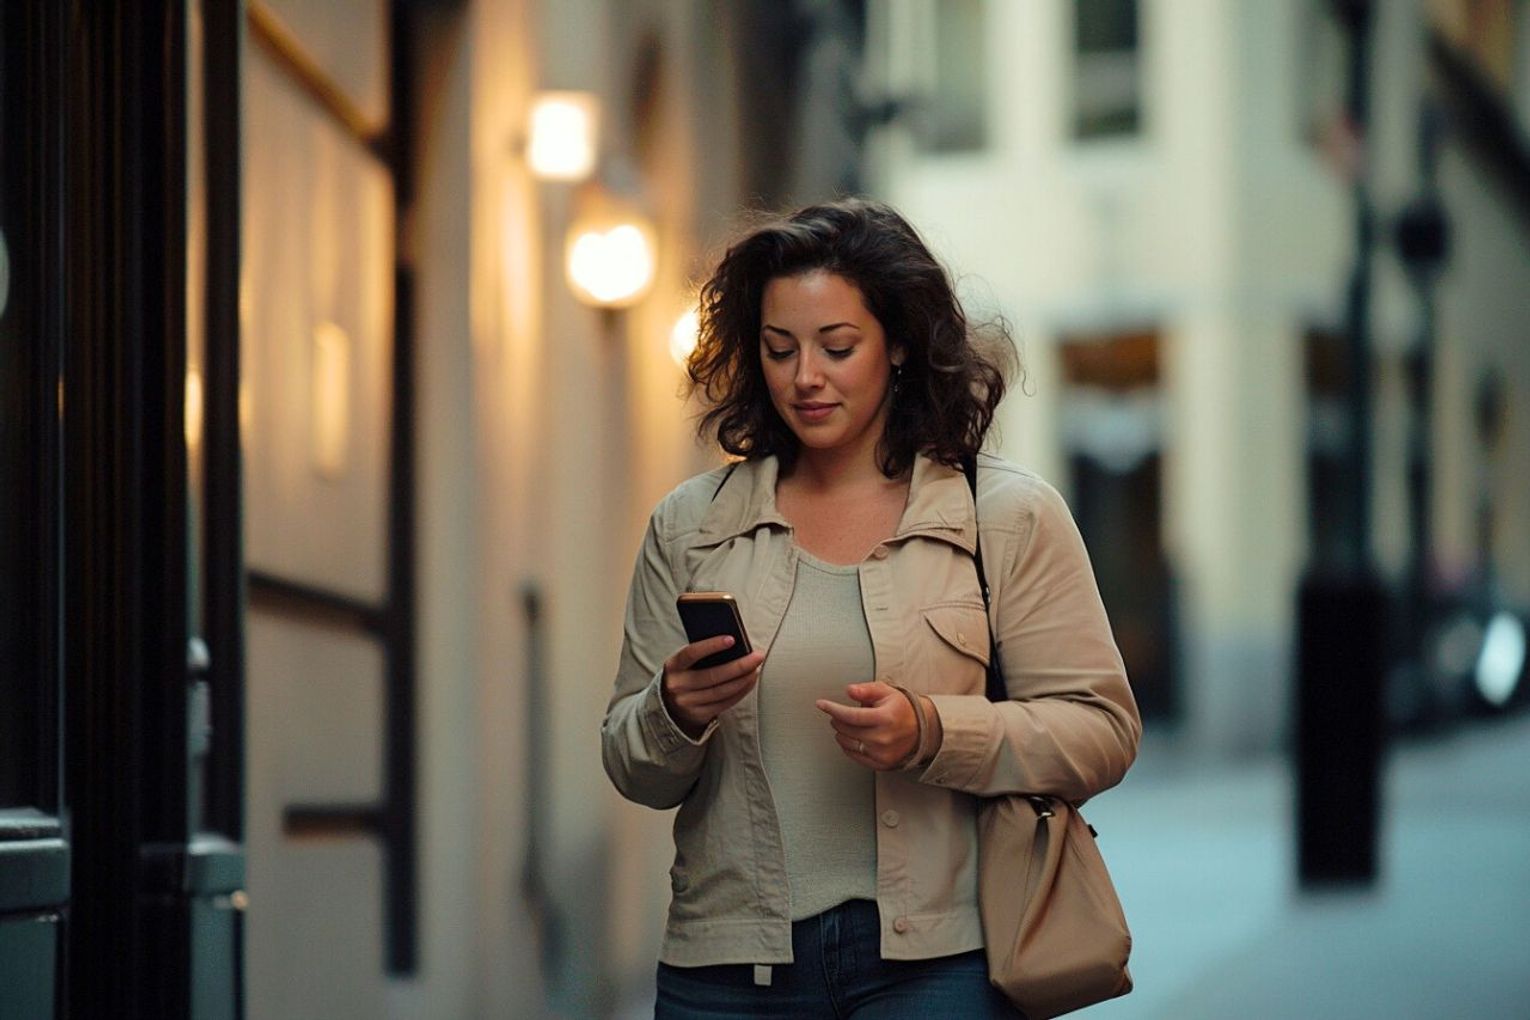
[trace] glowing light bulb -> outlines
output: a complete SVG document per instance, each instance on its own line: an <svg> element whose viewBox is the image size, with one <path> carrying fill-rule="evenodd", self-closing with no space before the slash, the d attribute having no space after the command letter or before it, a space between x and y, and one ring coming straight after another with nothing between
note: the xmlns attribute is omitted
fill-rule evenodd
<svg viewBox="0 0 1530 1020"><path fill-rule="evenodd" d="M202 376L196 367L190 367L187 372L185 380L184 403L184 429L186 446L194 453L199 450L203 432L204 397Z"/></svg>
<svg viewBox="0 0 1530 1020"><path fill-rule="evenodd" d="M598 111L595 96L581 92L545 92L536 97L531 111L527 159L533 173L541 179L575 181L589 177L595 166Z"/></svg>
<svg viewBox="0 0 1530 1020"><path fill-rule="evenodd" d="M699 315L697 309L691 308L682 314L675 323L670 333L669 344L670 355L677 365L684 369L691 354L696 347L699 339Z"/></svg>
<svg viewBox="0 0 1530 1020"><path fill-rule="evenodd" d="M577 225L571 230L567 253L567 274L572 288L581 300L599 307L625 307L638 301L652 284L655 268L655 255L651 232L646 225L630 220L606 227Z"/></svg>

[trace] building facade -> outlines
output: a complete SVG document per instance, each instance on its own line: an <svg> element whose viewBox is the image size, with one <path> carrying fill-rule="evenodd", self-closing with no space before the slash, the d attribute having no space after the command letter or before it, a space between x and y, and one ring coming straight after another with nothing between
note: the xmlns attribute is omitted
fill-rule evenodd
<svg viewBox="0 0 1530 1020"><path fill-rule="evenodd" d="M1405 586L1416 495L1408 486L1410 432L1417 417L1408 377L1419 349L1430 351L1431 538L1424 556L1435 591L1469 588L1488 568L1505 603L1522 607L1530 596L1530 552L1521 527L1527 490L1510 482L1530 454L1525 408L1530 352L1514 296L1530 279L1530 222L1524 215L1524 5L1424 3L1349 5L1370 8L1369 129L1362 140L1344 114L1348 50L1338 4L1055 0L1023 4L889 0L871 5L871 86L903 110L872 147L873 186L921 223L969 281L975 299L1014 317L1036 395L1003 407L1004 450L1059 480L1079 517L1146 715L1205 751L1241 753L1280 746L1291 714L1297 586L1307 565L1330 558L1336 495L1352 482L1334 465L1351 432L1331 365L1348 325L1348 291L1356 258L1354 182L1364 179L1375 214L1369 289L1372 394L1367 547L1388 583ZM1432 307L1427 313L1394 238L1402 211L1428 189L1450 223L1446 262L1427 282ZM1460 94L1483 65L1459 53L1470 37L1498 69L1490 114L1518 118L1517 134L1486 137L1472 125L1487 114ZM1484 443L1469 407L1485 386L1500 395L1500 438ZM1491 489L1491 534L1478 534L1485 485Z"/></svg>

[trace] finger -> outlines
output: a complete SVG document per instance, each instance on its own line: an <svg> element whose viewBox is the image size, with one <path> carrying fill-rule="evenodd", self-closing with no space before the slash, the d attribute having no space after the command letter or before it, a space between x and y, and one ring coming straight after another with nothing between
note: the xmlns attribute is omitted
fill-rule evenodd
<svg viewBox="0 0 1530 1020"><path fill-rule="evenodd" d="M735 660L702 670L693 670L693 675L699 678L698 687L706 687L732 680L758 670L764 659L764 652L756 651L747 654Z"/></svg>
<svg viewBox="0 0 1530 1020"><path fill-rule="evenodd" d="M703 688L694 689L685 696L686 703L697 708L711 707L721 702L739 698L747 694L757 681L758 671L752 671L743 676Z"/></svg>
<svg viewBox="0 0 1530 1020"><path fill-rule="evenodd" d="M896 689L882 681L849 683L846 689L851 700L859 702L865 705L871 705L886 699L889 695L897 695L901 697Z"/></svg>
<svg viewBox="0 0 1530 1020"><path fill-rule="evenodd" d="M869 752L875 750L870 745L859 740L836 735L836 740L844 753L853 760L869 767L876 767L877 763Z"/></svg>
<svg viewBox="0 0 1530 1020"><path fill-rule="evenodd" d="M820 698L815 704L817 708L837 721L856 726L872 726L889 722L884 712L874 708L848 706Z"/></svg>
<svg viewBox="0 0 1530 1020"><path fill-rule="evenodd" d="M677 691L703 690L722 682L726 682L759 669L764 659L764 652L755 651L735 660L702 670L680 668L672 665L666 667L672 688Z"/></svg>
<svg viewBox="0 0 1530 1020"><path fill-rule="evenodd" d="M712 654L726 650L734 645L736 639L730 635L718 635L685 645L671 657L670 664L675 672L691 670L695 663Z"/></svg>
<svg viewBox="0 0 1530 1020"><path fill-rule="evenodd" d="M750 684L730 698L722 702L715 703L708 707L707 711L715 716L720 716L744 699L753 688Z"/></svg>
<svg viewBox="0 0 1530 1020"><path fill-rule="evenodd" d="M844 736L852 740L863 740L869 744L873 742L886 732L886 728L882 726L857 726L831 720L831 729L836 733Z"/></svg>

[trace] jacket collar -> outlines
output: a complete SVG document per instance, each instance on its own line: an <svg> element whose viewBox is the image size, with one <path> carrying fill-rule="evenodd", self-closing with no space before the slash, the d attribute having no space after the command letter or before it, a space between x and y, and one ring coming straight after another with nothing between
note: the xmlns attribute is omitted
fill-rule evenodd
<svg viewBox="0 0 1530 1020"><path fill-rule="evenodd" d="M908 500L891 540L920 536L946 541L971 554L976 547L977 526L972 498L962 471L937 462L920 453L914 462ZM740 462L712 501L700 525L700 537L705 544L719 543L766 525L791 527L776 507L775 492L780 467L776 456Z"/></svg>

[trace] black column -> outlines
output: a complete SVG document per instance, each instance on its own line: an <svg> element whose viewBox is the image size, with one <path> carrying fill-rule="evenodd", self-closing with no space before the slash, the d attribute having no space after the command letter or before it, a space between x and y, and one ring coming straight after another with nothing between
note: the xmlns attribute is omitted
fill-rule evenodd
<svg viewBox="0 0 1530 1020"><path fill-rule="evenodd" d="M1346 317L1346 483L1341 506L1318 508L1321 513L1337 513L1342 523L1343 547L1330 562L1315 557L1308 567L1298 596L1297 771L1298 869L1302 884L1370 883L1376 879L1380 810L1380 767L1385 736L1384 693L1388 599L1370 556L1372 389L1369 340L1372 259L1375 241L1375 218L1363 156L1352 180L1355 223L1355 259L1348 286ZM1333 8L1348 32L1347 119L1363 147L1367 144L1372 7L1368 0L1334 0Z"/></svg>
<svg viewBox="0 0 1530 1020"><path fill-rule="evenodd" d="M66 436L66 793L73 846L73 897L66 980L70 1017L180 1017L189 1015L190 938L182 886L188 831L186 681L187 627L185 380L185 4L168 0L120 5L78 1L69 5L71 111L66 141L67 195L65 286L69 311L62 404Z"/></svg>

